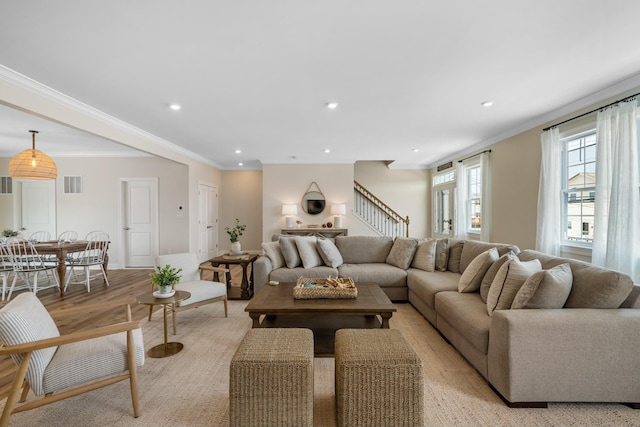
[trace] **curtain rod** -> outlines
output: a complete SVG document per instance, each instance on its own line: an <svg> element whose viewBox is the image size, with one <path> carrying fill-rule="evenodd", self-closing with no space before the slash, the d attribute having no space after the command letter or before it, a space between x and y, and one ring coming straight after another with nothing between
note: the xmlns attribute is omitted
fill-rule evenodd
<svg viewBox="0 0 640 427"><path fill-rule="evenodd" d="M548 127L543 129L543 132L549 130L553 128L585 116L593 113L597 111L602 110L619 103L627 101L639 95L640 93L636 93L636 94L629 96L611 103L604 106L600 107L579 115L575 117L565 120L557 124Z"/></svg>
<svg viewBox="0 0 640 427"><path fill-rule="evenodd" d="M478 153L465 158L458 161L458 163L460 163L471 158L478 156L485 153L490 153L491 151L491 149L489 149Z"/></svg>

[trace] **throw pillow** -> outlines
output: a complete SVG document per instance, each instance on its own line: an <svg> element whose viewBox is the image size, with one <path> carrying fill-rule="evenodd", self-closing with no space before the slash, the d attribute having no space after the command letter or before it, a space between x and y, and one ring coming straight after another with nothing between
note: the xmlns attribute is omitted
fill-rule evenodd
<svg viewBox="0 0 640 427"><path fill-rule="evenodd" d="M487 271L495 261L499 258L497 248L491 248L474 258L461 275L458 285L458 291L462 293L475 292L479 289L482 281Z"/></svg>
<svg viewBox="0 0 640 427"><path fill-rule="evenodd" d="M550 269L537 272L527 279L518 292L515 297L511 307L513 309L553 309L562 308L567 300L572 286L573 276L571 268L568 263L564 263Z"/></svg>
<svg viewBox="0 0 640 427"><path fill-rule="evenodd" d="M280 237L279 241L281 249L285 262L286 266L289 268L293 268L297 267L301 265L301 261L296 244L294 237Z"/></svg>
<svg viewBox="0 0 640 427"><path fill-rule="evenodd" d="M510 309L515 296L521 287L528 278L536 272L542 269L540 261L536 259L529 261L523 262L516 258L505 262L500 268L496 276L491 285L487 299L487 306L488 314L491 316L494 310Z"/></svg>
<svg viewBox="0 0 640 427"><path fill-rule="evenodd" d="M436 251L435 270L440 271L446 271L448 266L449 246L449 242L447 238L443 239L438 239L436 242Z"/></svg>
<svg viewBox="0 0 640 427"><path fill-rule="evenodd" d="M415 238L409 238L397 237L394 242L390 252L386 259L386 263L402 269L408 269L414 256L418 242Z"/></svg>
<svg viewBox="0 0 640 427"><path fill-rule="evenodd" d="M493 263L487 271L482 281L480 288L480 295L483 302L487 304L487 299L490 287L497 273L502 265L507 261L512 260L517 258L516 254L512 252L508 252L500 257L498 260Z"/></svg>
<svg viewBox="0 0 640 427"><path fill-rule="evenodd" d="M296 236L295 241L297 246L298 252L302 261L303 267L307 269L323 265L324 262L317 249L317 240L315 236Z"/></svg>
<svg viewBox="0 0 640 427"><path fill-rule="evenodd" d="M270 259L272 265L272 269L276 269L284 267L286 265L279 242L275 241L276 242L263 242L262 247L264 251L266 256Z"/></svg>
<svg viewBox="0 0 640 427"><path fill-rule="evenodd" d="M436 250L436 239L428 238L430 239L424 239L419 241L411 266L411 267L430 272L435 272Z"/></svg>
<svg viewBox="0 0 640 427"><path fill-rule="evenodd" d="M461 257L464 245L464 240L449 239L449 256L447 269L452 272L457 273L461 273L460 264L461 266Z"/></svg>
<svg viewBox="0 0 640 427"><path fill-rule="evenodd" d="M336 268L343 264L343 259L339 251L334 243L329 239L317 239L317 249L325 264L330 267Z"/></svg>

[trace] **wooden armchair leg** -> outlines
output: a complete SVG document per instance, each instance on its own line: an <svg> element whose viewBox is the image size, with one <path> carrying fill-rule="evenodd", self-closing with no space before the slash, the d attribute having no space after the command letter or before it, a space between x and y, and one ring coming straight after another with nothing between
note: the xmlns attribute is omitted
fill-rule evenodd
<svg viewBox="0 0 640 427"><path fill-rule="evenodd" d="M30 389L28 382L24 381L23 383L23 387L21 396L19 402L21 403L25 401L27 397L28 393Z"/></svg>
<svg viewBox="0 0 640 427"><path fill-rule="evenodd" d="M223 301L224 303L224 308L225 318L229 316L227 316L228 313L227 298L226 295Z"/></svg>
<svg viewBox="0 0 640 427"><path fill-rule="evenodd" d="M153 310L153 305L150 305L149 308L149 313L148 320L151 321Z"/></svg>
<svg viewBox="0 0 640 427"><path fill-rule="evenodd" d="M30 361L32 352L27 352L24 356L20 364L7 398L3 412L0 418L0 427L8 427L10 417L19 398L20 391L24 382L27 371Z"/></svg>

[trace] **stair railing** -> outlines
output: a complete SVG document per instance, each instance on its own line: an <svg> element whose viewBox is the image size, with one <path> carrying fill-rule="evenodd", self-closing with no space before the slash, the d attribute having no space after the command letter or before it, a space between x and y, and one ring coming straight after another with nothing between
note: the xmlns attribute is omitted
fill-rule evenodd
<svg viewBox="0 0 640 427"><path fill-rule="evenodd" d="M395 237L399 236L404 237L409 237L409 216L403 217L356 181L354 181L354 213L361 217L367 223L382 235Z"/></svg>

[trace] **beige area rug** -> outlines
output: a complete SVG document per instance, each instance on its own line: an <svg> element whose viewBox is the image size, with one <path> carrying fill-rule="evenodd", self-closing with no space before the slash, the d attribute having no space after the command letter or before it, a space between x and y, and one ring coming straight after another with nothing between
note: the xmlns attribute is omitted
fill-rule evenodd
<svg viewBox="0 0 640 427"><path fill-rule="evenodd" d="M230 361L245 332L251 327L251 322L244 310L247 302L229 301L229 318L223 318L222 304L215 304L179 313L178 335L170 336L170 340L184 343L183 351L174 356L162 359L147 358L144 366L139 370L141 416L135 420L132 415L128 382L123 382L38 409L14 415L10 426L228 426L228 386ZM552 404L548 409L511 409L506 407L477 372L451 347L439 335L410 304L397 304L398 312L391 318L391 327L401 329L423 359L425 371L425 420L427 426L640 426L640 411L616 404ZM315 358L315 393L314 426L335 426L334 390L334 362L332 358ZM162 322L160 313L156 313L152 321L143 325L146 349L162 342Z"/></svg>

